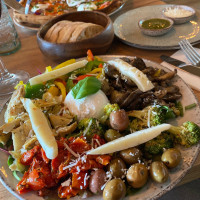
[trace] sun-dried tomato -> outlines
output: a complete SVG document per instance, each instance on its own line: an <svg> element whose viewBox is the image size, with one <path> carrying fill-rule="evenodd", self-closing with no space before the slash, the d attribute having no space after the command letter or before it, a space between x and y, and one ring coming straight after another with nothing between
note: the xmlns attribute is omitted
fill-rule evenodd
<svg viewBox="0 0 200 200"><path fill-rule="evenodd" d="M89 150L90 148L91 150L91 147L87 142L85 139L78 137L69 144L70 149L71 149L76 153L80 153L80 154L85 152Z"/></svg>
<svg viewBox="0 0 200 200"><path fill-rule="evenodd" d="M72 197L77 195L80 190L78 189L72 188L71 184L70 186L66 186L64 187L60 186L58 190L58 196L61 198L65 198L70 199Z"/></svg>
<svg viewBox="0 0 200 200"><path fill-rule="evenodd" d="M37 152L38 153L40 149L40 146L38 145L34 147L30 150L22 154L20 161L23 165L30 165L33 160L33 159Z"/></svg>
<svg viewBox="0 0 200 200"><path fill-rule="evenodd" d="M72 176L72 188L83 190L88 188L89 183L88 174L87 172L76 172L78 173L73 173Z"/></svg>

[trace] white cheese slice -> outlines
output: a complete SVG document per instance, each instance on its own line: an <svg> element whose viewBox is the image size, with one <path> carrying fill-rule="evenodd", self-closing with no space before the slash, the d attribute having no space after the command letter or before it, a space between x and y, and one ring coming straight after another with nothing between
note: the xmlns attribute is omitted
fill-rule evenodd
<svg viewBox="0 0 200 200"><path fill-rule="evenodd" d="M77 8L77 11L90 11L97 10L97 6L93 3L89 2L90 3L84 3L80 4Z"/></svg>
<svg viewBox="0 0 200 200"><path fill-rule="evenodd" d="M97 155L98 154L107 154L119 151L133 147L137 146L146 142L156 137L162 132L167 130L172 126L169 124L162 124L157 126L149 128L139 131L133 133L117 139L107 143L95 149L93 149L87 152L87 154Z"/></svg>
<svg viewBox="0 0 200 200"><path fill-rule="evenodd" d="M154 88L154 86L150 80L147 77L144 73L135 67L132 66L126 62L120 59L116 59L114 60L108 61L109 64L114 66L121 74L127 77L133 81L138 87L142 92L145 92Z"/></svg>
<svg viewBox="0 0 200 200"><path fill-rule="evenodd" d="M49 6L49 4L38 4L34 5L31 9L31 12L34 13L39 10L44 10L48 8Z"/></svg>
<svg viewBox="0 0 200 200"><path fill-rule="evenodd" d="M29 78L30 85L34 85L37 84L53 79L57 78L66 74L80 68L85 66L86 65L88 61L87 60L84 60L77 62L66 66L59 69L54 70L47 73L41 74L30 79Z"/></svg>
<svg viewBox="0 0 200 200"><path fill-rule="evenodd" d="M69 7L73 7L78 5L82 3L83 2L85 2L85 0L66 0L66 2Z"/></svg>
<svg viewBox="0 0 200 200"><path fill-rule="evenodd" d="M54 159L58 154L58 148L57 143L54 136L52 131L44 114L39 108L34 105L30 99L22 98L21 99L21 100L25 108L29 115L32 126L33 129L40 144L44 150L48 159Z"/></svg>

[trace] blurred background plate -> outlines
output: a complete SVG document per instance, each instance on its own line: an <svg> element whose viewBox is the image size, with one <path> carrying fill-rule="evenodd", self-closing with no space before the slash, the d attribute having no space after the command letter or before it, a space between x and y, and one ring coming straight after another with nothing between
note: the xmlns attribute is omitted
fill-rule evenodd
<svg viewBox="0 0 200 200"><path fill-rule="evenodd" d="M162 10L167 7L173 5L160 5L141 7L127 12L117 18L114 22L114 31L116 36L124 43L134 47L145 49L161 50L178 49L180 48L178 44L179 41L185 38L189 40L193 45L200 42L200 11L196 9L196 16L189 22L179 25L174 25L171 31L166 34L162 36L151 37L143 34L139 28L138 23L142 18L158 17L162 17Z"/></svg>
<svg viewBox="0 0 200 200"><path fill-rule="evenodd" d="M13 19L14 23L18 26L23 28L35 31L38 31L40 27L40 25L37 25L24 22L18 22L14 17Z"/></svg>
<svg viewBox="0 0 200 200"><path fill-rule="evenodd" d="M127 0L116 0L116 3L104 12L103 13L107 14L109 16L113 15L122 9L125 4ZM40 27L40 25L31 24L31 23L22 22L18 22L14 17L13 15L13 20L16 25L23 28L31 30L38 31ZM95 10L98 11L100 10Z"/></svg>

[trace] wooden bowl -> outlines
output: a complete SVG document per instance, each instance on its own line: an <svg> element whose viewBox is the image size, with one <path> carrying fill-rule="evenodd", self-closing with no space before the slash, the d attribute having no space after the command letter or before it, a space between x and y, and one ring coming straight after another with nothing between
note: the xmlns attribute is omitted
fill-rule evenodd
<svg viewBox="0 0 200 200"><path fill-rule="evenodd" d="M49 21L41 27L37 34L37 40L39 47L43 54L53 60L58 61L63 61L67 59L85 56L88 49L92 51L94 55L101 54L105 54L112 42L114 37L114 31L112 22L110 18L105 14L100 12L94 11L81 11L77 12L72 12L61 15L54 18ZM44 37L49 28L61 20L80 21L84 22L88 22L100 25L104 27L103 31L91 38L83 40L77 42L63 43L54 43L44 40Z"/></svg>

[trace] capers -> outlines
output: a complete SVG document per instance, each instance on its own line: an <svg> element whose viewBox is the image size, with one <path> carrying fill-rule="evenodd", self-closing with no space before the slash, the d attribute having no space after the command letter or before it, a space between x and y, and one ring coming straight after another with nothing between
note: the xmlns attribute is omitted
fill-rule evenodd
<svg viewBox="0 0 200 200"><path fill-rule="evenodd" d="M134 148L128 148L130 149L123 150L120 152L120 156L126 163L131 165L132 164L137 163L140 159L141 161L142 155L141 151L137 148L133 147Z"/></svg>
<svg viewBox="0 0 200 200"><path fill-rule="evenodd" d="M113 158L115 159L111 160L110 164L108 166L108 171L110 171L113 177L118 178L122 178L125 173L126 166L124 162L121 158Z"/></svg>
<svg viewBox="0 0 200 200"><path fill-rule="evenodd" d="M127 173L126 178L129 184L134 188L139 188L145 185L148 179L148 171L145 165L140 163L135 163L137 164L133 164L128 170Z"/></svg>
<svg viewBox="0 0 200 200"><path fill-rule="evenodd" d="M120 109L122 110L119 110L111 112L110 117L110 124L112 128L119 131L123 131L127 128L129 124L129 120L128 116L125 111L126 110Z"/></svg>
<svg viewBox="0 0 200 200"><path fill-rule="evenodd" d="M181 154L179 150L174 148L170 148L172 149L167 149L162 155L161 159L164 164L168 167L170 168L174 168L180 163L181 159Z"/></svg>
<svg viewBox="0 0 200 200"><path fill-rule="evenodd" d="M110 181L106 184L106 185L103 191L103 199L106 200L121 200L125 197L126 191L126 187L124 182L120 179L114 179Z"/></svg>
<svg viewBox="0 0 200 200"><path fill-rule="evenodd" d="M121 134L117 131L113 129L108 129L105 134L104 137L105 138L107 142L109 142L118 138L121 137Z"/></svg>
<svg viewBox="0 0 200 200"><path fill-rule="evenodd" d="M165 166L163 162L159 161L154 161L156 162L152 162L150 168L150 172L151 178L155 181L159 183L163 183L167 181L168 180L168 176L169 176L167 167Z"/></svg>

